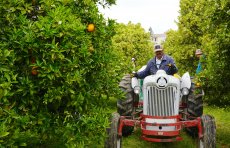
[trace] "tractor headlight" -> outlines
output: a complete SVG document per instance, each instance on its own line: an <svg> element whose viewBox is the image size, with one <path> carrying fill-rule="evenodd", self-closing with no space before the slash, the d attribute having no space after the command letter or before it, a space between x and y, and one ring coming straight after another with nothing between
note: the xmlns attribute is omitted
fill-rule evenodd
<svg viewBox="0 0 230 148"><path fill-rule="evenodd" d="M139 94L140 92L140 88L141 87L138 86L134 87L134 92L135 94Z"/></svg>
<svg viewBox="0 0 230 148"><path fill-rule="evenodd" d="M189 93L189 89L187 88L182 88L182 94L184 95L188 95Z"/></svg>

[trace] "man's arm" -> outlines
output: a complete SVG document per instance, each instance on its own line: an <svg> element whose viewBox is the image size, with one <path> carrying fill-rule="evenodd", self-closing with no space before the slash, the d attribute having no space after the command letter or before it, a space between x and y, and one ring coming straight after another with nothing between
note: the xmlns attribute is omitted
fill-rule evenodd
<svg viewBox="0 0 230 148"><path fill-rule="evenodd" d="M178 72L178 68L177 68L175 63L173 59L174 58L170 58L170 63L172 64L170 68L170 75L172 75Z"/></svg>
<svg viewBox="0 0 230 148"><path fill-rule="evenodd" d="M150 72L151 62L150 60L147 65L147 66L143 71L137 72L137 78L143 79L144 78L149 75Z"/></svg>

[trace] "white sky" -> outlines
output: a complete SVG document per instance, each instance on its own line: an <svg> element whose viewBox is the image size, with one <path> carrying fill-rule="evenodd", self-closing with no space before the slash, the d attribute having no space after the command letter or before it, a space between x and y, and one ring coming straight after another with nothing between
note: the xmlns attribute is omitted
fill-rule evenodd
<svg viewBox="0 0 230 148"><path fill-rule="evenodd" d="M147 31L151 26L155 34L163 33L170 29L172 29L176 30L177 28L175 21L177 22L177 18L179 15L179 1L181 0L117 0L115 5L114 5L108 9L109 8L103 9L101 8L103 7L99 7L100 12L107 18L108 17L117 20L117 22L126 24L130 21L135 24L137 23L141 23L142 27Z"/></svg>

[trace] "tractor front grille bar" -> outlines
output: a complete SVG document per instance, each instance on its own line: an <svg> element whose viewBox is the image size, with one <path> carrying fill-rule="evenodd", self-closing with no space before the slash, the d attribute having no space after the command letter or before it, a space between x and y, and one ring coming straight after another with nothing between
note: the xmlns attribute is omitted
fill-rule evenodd
<svg viewBox="0 0 230 148"><path fill-rule="evenodd" d="M147 89L148 100L147 105L147 115L154 116L171 116L175 115L175 110L174 108L176 91L176 87L171 86L165 87L167 88L162 89L152 86L148 86Z"/></svg>

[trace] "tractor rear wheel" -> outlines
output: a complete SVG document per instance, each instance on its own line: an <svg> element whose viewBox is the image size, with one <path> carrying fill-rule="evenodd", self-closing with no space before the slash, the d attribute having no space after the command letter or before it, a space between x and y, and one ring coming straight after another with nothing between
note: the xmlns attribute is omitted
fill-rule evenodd
<svg viewBox="0 0 230 148"><path fill-rule="evenodd" d="M107 129L107 136L108 136L106 140L105 141L105 148L121 148L122 139L123 138L119 136L118 133L119 122L120 116L118 113L113 113L111 118L110 120L111 124L110 122L110 128Z"/></svg>
<svg viewBox="0 0 230 148"><path fill-rule="evenodd" d="M131 75L127 74L122 78L122 79L120 83L119 84L120 89L125 93L125 99L119 99L117 102L117 112L122 116L129 116L131 117L134 110L134 90L132 88L131 83L131 79L132 79ZM133 131L134 127L126 126L124 126L122 130L122 134L123 136L127 136L131 134Z"/></svg>
<svg viewBox="0 0 230 148"><path fill-rule="evenodd" d="M200 139L198 139L198 147L201 148L215 148L216 146L216 126L214 117L209 115L203 115L201 118L203 134L203 137Z"/></svg>
<svg viewBox="0 0 230 148"><path fill-rule="evenodd" d="M195 91L196 91L195 85L196 84L192 83L189 95L188 96L188 113L191 115L189 116L198 117L202 116L203 112L203 102L202 98L203 96L202 92L201 92L197 94ZM202 91L201 89L200 91Z"/></svg>
<svg viewBox="0 0 230 148"><path fill-rule="evenodd" d="M202 92L198 93L194 91L196 91L195 85L196 84L192 83L189 95L188 94L188 99L187 103L188 107L187 111L190 117L187 119L191 120L195 119L197 117L201 117L203 113L203 94L201 89L200 91ZM197 137L198 135L198 131L197 127L191 127L186 129L189 134L193 137Z"/></svg>

